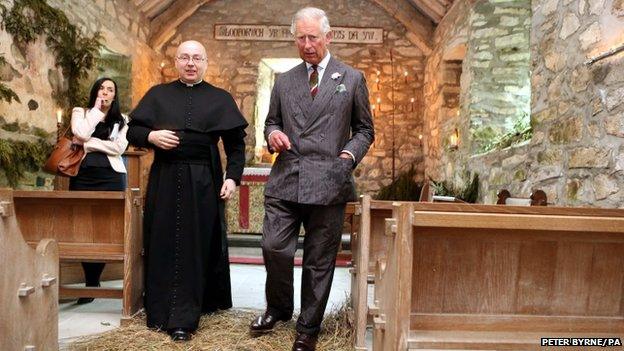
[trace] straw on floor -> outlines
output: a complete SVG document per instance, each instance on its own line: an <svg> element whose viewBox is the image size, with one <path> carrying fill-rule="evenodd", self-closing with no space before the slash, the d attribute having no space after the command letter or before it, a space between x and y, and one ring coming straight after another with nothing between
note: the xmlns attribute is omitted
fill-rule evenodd
<svg viewBox="0 0 624 351"><path fill-rule="evenodd" d="M222 311L201 317L199 328L190 342L182 343L173 343L166 333L148 329L145 324L145 315L140 315L134 318L127 325L105 333L80 339L68 346L70 350L97 351L102 350L199 350L222 351L275 351L290 350L295 337L294 327L296 318L288 323L279 325L273 333L253 339L248 332L248 327L253 318L262 311L232 309L227 311ZM326 316L323 323L323 330L319 336L317 351L342 351L353 350L352 344L353 332L352 314L346 304Z"/></svg>

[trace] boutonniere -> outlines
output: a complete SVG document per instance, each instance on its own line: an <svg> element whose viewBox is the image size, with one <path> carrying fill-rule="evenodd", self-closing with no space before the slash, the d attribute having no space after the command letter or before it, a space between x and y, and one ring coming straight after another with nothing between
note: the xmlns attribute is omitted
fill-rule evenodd
<svg viewBox="0 0 624 351"><path fill-rule="evenodd" d="M336 92L341 93L346 91L346 88L344 84L340 84L336 86L336 90L335 90Z"/></svg>
<svg viewBox="0 0 624 351"><path fill-rule="evenodd" d="M331 79L336 80L341 77L341 74L339 72L335 72L331 75Z"/></svg>

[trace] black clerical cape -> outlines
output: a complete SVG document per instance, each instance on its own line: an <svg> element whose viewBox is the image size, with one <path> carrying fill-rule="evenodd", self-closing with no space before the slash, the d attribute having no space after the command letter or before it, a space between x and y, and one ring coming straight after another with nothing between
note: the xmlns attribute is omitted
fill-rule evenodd
<svg viewBox="0 0 624 351"><path fill-rule="evenodd" d="M154 161L150 171L144 211L145 293L144 301L148 326L163 329L179 328L196 329L201 314L231 307L231 290L224 210L224 203L218 196L223 183L223 174L217 142L222 139L227 160L226 177L240 184L245 160L244 128L248 125L230 94L205 82L190 86L179 81L158 85L149 90L132 113L127 136L131 144L141 147L154 147L146 140L151 131L165 129L175 131L180 140L179 146L171 150L155 149Z"/></svg>

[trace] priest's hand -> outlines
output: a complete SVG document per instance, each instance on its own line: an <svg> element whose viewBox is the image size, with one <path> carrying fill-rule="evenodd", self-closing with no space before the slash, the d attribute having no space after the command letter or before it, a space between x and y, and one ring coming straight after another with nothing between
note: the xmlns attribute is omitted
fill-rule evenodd
<svg viewBox="0 0 624 351"><path fill-rule="evenodd" d="M275 152L281 152L285 150L290 150L291 146L288 136L284 133L278 130L273 132L269 136L269 145L273 150Z"/></svg>
<svg viewBox="0 0 624 351"><path fill-rule="evenodd" d="M160 130L156 131L151 131L148 136L148 142L149 142L159 148L166 150L172 149L178 146L179 142L179 138L175 134L175 132L168 130Z"/></svg>
<svg viewBox="0 0 624 351"><path fill-rule="evenodd" d="M226 179L221 189L220 194L221 199L225 200L229 200L233 195L236 189L236 183L231 179Z"/></svg>

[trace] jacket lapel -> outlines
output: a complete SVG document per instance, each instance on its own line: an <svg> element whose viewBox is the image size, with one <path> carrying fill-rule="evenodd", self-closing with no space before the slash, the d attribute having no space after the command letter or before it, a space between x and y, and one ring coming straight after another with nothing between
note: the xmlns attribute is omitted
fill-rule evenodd
<svg viewBox="0 0 624 351"><path fill-rule="evenodd" d="M319 91L315 98L311 102L311 106L307 115L306 123L304 127L304 131L308 129L312 124L322 113L324 109L330 105L331 99L336 95L336 88L342 81L346 70L331 56L319 86ZM332 79L332 75L337 72L341 75L336 79Z"/></svg>

